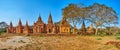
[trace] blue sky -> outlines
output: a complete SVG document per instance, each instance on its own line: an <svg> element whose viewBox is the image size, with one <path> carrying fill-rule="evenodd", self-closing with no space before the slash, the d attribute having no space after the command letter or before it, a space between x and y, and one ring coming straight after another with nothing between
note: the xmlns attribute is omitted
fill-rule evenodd
<svg viewBox="0 0 120 50"><path fill-rule="evenodd" d="M40 17L41 15L43 21L45 22L43 23L47 23L49 14L51 11L52 17L54 22L57 22L61 20L62 18L62 8L66 7L68 4L72 3L79 4L81 3L85 5L86 6L87 6L91 5L96 2L102 4L104 4L108 6L113 8L118 14L119 20L120 18L120 9L119 11L120 7L120 3L119 3L120 1L118 0L0 0L0 22L4 21L9 24L10 22L11 21L12 21L14 26L15 26L19 23L18 22L20 18L22 20L22 24L25 25L25 22L28 21L29 25L33 25L34 22L36 22L39 15L40 13ZM119 23L118 27L120 25ZM119 22L120 24L120 19ZM78 27L80 27L79 25Z"/></svg>

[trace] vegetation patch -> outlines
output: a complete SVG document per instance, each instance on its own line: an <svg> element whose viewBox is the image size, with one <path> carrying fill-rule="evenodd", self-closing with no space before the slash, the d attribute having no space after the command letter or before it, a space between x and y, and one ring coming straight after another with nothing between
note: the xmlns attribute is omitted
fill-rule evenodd
<svg viewBox="0 0 120 50"><path fill-rule="evenodd" d="M3 50L8 50L6 48L2 48L4 49L0 49Z"/></svg>
<svg viewBox="0 0 120 50"><path fill-rule="evenodd" d="M21 40L18 42L25 43L27 42L25 42L22 40Z"/></svg>
<svg viewBox="0 0 120 50"><path fill-rule="evenodd" d="M102 40L102 38L97 38L97 40Z"/></svg>
<svg viewBox="0 0 120 50"><path fill-rule="evenodd" d="M120 40L120 36L115 36L117 37L115 38Z"/></svg>

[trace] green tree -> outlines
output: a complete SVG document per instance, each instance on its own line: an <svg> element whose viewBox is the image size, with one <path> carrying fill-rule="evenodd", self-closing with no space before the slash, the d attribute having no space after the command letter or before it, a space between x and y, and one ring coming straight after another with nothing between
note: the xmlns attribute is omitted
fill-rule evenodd
<svg viewBox="0 0 120 50"><path fill-rule="evenodd" d="M93 22L96 28L95 36L96 35L98 35L98 32L97 34L98 30L98 27L107 25L114 24L118 22L118 17L116 12L114 11L116 10L114 10L110 7L105 6L107 5L95 3L93 5L88 7L89 10L88 13L89 11L88 15L89 15L88 19L92 24Z"/></svg>
<svg viewBox="0 0 120 50"><path fill-rule="evenodd" d="M79 21L80 20L78 16L79 16L78 11L79 13L79 7L75 4L69 4L68 6L63 9L63 17L65 17L68 21L69 22L73 24L74 30L76 26ZM74 32L73 31L73 33L74 33Z"/></svg>

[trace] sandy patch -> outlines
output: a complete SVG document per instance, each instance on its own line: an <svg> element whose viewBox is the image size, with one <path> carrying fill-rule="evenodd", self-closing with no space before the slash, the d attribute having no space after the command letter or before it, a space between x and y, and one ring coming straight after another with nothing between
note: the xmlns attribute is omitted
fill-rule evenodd
<svg viewBox="0 0 120 50"><path fill-rule="evenodd" d="M7 50L7 48L12 49L19 48L17 47L23 46L29 44L31 44L33 42L30 37L24 36L14 36L12 37L0 38L0 49L6 48Z"/></svg>

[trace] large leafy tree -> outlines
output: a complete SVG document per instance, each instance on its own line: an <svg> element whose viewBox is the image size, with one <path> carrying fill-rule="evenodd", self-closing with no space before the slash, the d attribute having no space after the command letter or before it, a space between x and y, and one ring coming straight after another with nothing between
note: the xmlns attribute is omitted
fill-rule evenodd
<svg viewBox="0 0 120 50"><path fill-rule="evenodd" d="M64 17L71 23L75 26L76 26L79 20L78 14L79 8L76 4L69 4L68 6L63 9L63 17Z"/></svg>
<svg viewBox="0 0 120 50"><path fill-rule="evenodd" d="M63 17L65 17L68 21L68 22L72 23L72 24L74 28L72 29L74 29L73 33L75 33L76 27L76 26L79 21L80 20L78 16L79 16L78 11L79 13L79 7L75 4L69 4L68 6L63 9Z"/></svg>
<svg viewBox="0 0 120 50"><path fill-rule="evenodd" d="M74 28L77 24L78 23L84 22L84 20L88 20L95 25L96 29L95 33L97 36L98 32L97 34L98 30L98 27L102 26L106 26L112 24L118 23L118 17L116 12L114 11L116 10L114 10L110 7L105 6L107 5L95 3L91 6L85 7L81 7L75 4L70 4L66 7L63 9L63 17L66 17L70 23L72 23L74 26Z"/></svg>
<svg viewBox="0 0 120 50"><path fill-rule="evenodd" d="M73 24L74 29L76 29L76 25L79 23L85 22L83 21L85 20L87 15L86 15L88 11L89 10L85 7L84 6L83 4L78 4L80 5L76 4L69 4L68 6L63 9L63 17L65 17L69 22ZM74 32L73 31L73 33L74 33Z"/></svg>
<svg viewBox="0 0 120 50"><path fill-rule="evenodd" d="M93 23L94 23L94 24L96 28L96 30L95 35L99 34L97 33L98 31L98 27L103 26L104 26L117 23L118 17L116 11L115 13L115 9L114 11L111 7L107 7L106 5L102 4L103 5L96 3L92 4L94 5L88 7L89 10L87 15L89 15L88 20Z"/></svg>

